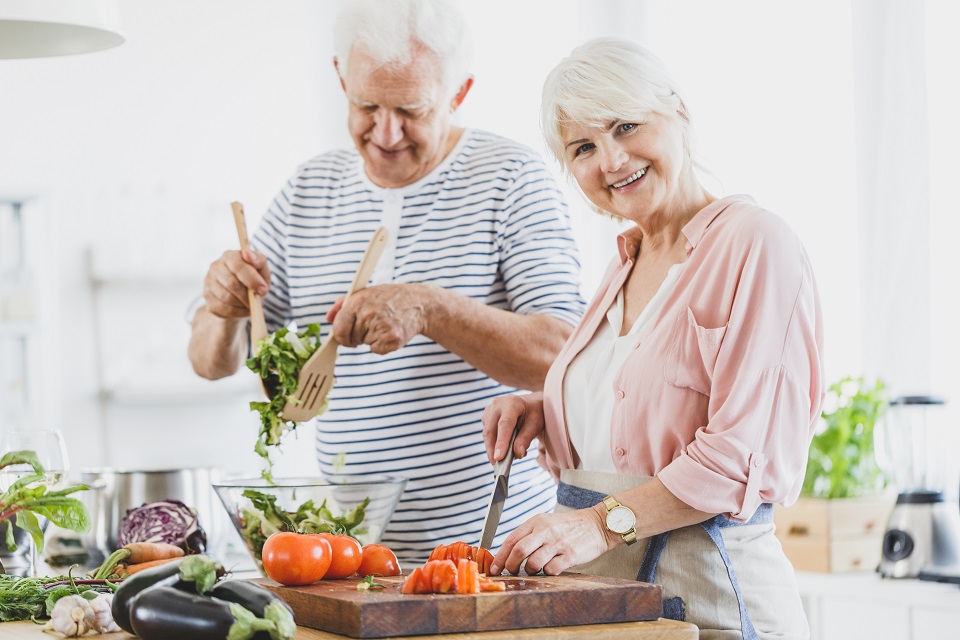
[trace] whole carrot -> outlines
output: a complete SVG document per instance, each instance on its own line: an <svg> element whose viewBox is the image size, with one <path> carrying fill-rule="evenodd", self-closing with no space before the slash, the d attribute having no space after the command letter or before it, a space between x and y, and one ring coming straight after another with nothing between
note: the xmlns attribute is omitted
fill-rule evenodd
<svg viewBox="0 0 960 640"><path fill-rule="evenodd" d="M184 550L178 546L166 543L158 542L134 542L126 545L122 548L130 551L130 555L126 558L127 564L138 564L158 560L175 558L184 556Z"/></svg>
<svg viewBox="0 0 960 640"><path fill-rule="evenodd" d="M177 556L170 558L166 558L150 561L134 564L130 564L125 568L124 572L128 577L144 570L178 560Z"/></svg>

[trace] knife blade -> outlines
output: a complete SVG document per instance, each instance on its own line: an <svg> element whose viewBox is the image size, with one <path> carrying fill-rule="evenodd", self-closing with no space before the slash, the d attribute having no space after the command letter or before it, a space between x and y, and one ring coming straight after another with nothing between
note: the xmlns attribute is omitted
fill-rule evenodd
<svg viewBox="0 0 960 640"><path fill-rule="evenodd" d="M496 463L494 469L494 487L482 531L480 542L480 548L488 549L492 546L508 494L508 483L510 470L514 456L514 442L519 428L518 424L512 435L508 449L504 458Z"/></svg>

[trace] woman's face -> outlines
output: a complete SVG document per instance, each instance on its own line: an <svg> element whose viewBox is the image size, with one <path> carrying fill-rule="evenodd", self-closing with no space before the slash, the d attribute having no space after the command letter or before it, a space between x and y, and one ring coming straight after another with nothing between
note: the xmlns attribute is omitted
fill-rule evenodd
<svg viewBox="0 0 960 640"><path fill-rule="evenodd" d="M595 205L608 212L636 222L642 227L667 218L672 214L671 204L680 204L684 198L684 177L689 164L684 142L684 132L680 116L671 117L651 112L641 121L616 120L604 128L576 124L566 125L562 131L565 163L585 194Z"/></svg>

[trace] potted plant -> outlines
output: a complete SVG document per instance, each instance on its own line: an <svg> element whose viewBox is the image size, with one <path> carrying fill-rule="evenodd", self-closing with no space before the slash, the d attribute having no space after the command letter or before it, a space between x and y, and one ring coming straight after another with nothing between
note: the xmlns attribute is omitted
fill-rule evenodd
<svg viewBox="0 0 960 640"><path fill-rule="evenodd" d="M821 424L811 443L801 497L791 509L776 508L777 534L786 553L798 570L832 572L874 569L879 561L886 522L893 505L893 496L885 493L886 475L877 463L874 444L875 432L885 412L888 402L885 384L880 380L869 382L863 377L846 377L829 386L825 399Z"/></svg>

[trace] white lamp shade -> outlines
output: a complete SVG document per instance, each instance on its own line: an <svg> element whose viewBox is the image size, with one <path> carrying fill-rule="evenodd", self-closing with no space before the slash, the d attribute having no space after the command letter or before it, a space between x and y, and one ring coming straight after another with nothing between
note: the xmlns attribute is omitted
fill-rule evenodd
<svg viewBox="0 0 960 640"><path fill-rule="evenodd" d="M0 58L34 58L77 54L102 50L122 44L126 40L120 29L119 15L116 0L0 0Z"/></svg>

